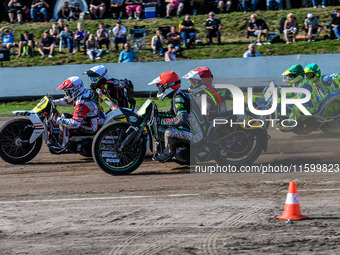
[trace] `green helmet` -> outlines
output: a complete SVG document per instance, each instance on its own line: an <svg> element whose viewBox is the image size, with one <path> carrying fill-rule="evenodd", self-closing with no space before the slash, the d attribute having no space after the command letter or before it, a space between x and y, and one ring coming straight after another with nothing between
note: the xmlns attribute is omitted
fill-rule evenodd
<svg viewBox="0 0 340 255"><path fill-rule="evenodd" d="M317 78L317 79L321 77L321 71L319 67L316 63L312 63L312 64L307 65L304 70L305 74L307 79L312 80L315 78Z"/></svg>
<svg viewBox="0 0 340 255"><path fill-rule="evenodd" d="M300 81L305 77L305 73L303 68L302 65L298 64L292 66L283 73L282 72L283 77L283 81L286 82L291 86Z"/></svg>

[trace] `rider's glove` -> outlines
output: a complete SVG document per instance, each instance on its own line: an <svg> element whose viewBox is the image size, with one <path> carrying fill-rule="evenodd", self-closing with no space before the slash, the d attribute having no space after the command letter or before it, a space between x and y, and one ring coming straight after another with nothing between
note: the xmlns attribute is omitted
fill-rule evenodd
<svg viewBox="0 0 340 255"><path fill-rule="evenodd" d="M130 108L134 109L136 104L136 100L133 98L132 98L128 100L130 104Z"/></svg>

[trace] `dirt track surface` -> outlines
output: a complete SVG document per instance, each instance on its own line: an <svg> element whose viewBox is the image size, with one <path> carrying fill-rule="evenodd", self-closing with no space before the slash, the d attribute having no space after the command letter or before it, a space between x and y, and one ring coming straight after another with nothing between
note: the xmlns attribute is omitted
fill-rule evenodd
<svg viewBox="0 0 340 255"><path fill-rule="evenodd" d="M189 169L172 162L161 164L147 160L133 175L114 177L102 172L91 159L72 154L50 155L45 145L35 159L24 165L12 165L0 160L0 254L240 254L271 254L275 253L294 254L340 254L340 195L339 172L319 173L269 173L191 174ZM313 163L340 163L339 156L340 139L328 138L319 132L304 136L299 136L289 133L282 133L271 129L268 153L262 154L256 163L282 165ZM284 207L288 184L292 180L297 182L302 213L311 219L290 223L275 219L275 215L280 215ZM1 118L0 126L8 119Z"/></svg>

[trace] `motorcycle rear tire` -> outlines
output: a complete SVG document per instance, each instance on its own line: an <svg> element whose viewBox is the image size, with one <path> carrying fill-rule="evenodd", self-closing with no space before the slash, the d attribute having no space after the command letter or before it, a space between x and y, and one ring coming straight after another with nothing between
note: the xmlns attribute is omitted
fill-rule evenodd
<svg viewBox="0 0 340 255"><path fill-rule="evenodd" d="M219 153L215 153L213 156L214 160L220 165L233 165L237 166L242 165L248 165L253 163L259 157L263 150L265 146L265 139L263 136L268 134L263 134L260 130L256 129L257 130L254 130L256 136L256 140L254 137L251 143L253 148L247 148L245 149L246 153L245 158L241 159L241 157L236 157L237 153L234 154L236 155L231 156L227 154L226 156L223 156ZM232 149L229 153L233 154L233 153ZM255 146L253 147L254 142Z"/></svg>
<svg viewBox="0 0 340 255"><path fill-rule="evenodd" d="M0 130L0 155L3 160L9 163L14 164L23 164L33 159L39 152L41 148L42 144L42 136L38 137L32 144L26 143L20 143L16 144L16 139L28 140L34 130L33 125L30 120L23 118L17 118L19 119L14 119L6 123ZM31 124L32 128L29 132L23 133L23 129Z"/></svg>
<svg viewBox="0 0 340 255"><path fill-rule="evenodd" d="M175 162L180 165L190 165L190 160L186 160L178 158L177 158L175 155L173 159L174 161Z"/></svg>
<svg viewBox="0 0 340 255"><path fill-rule="evenodd" d="M107 124L98 132L94 138L92 146L92 153L94 160L99 167L105 172L112 175L125 175L130 173L136 170L143 162L146 151L146 142L144 141L139 147L137 153L126 153L126 158L133 159L125 165L115 167L114 164L109 165L108 157L104 158L103 156L102 149L109 144L103 143L103 141L108 136L119 136L118 143L111 145L115 147L111 150L107 150L108 152L115 153L120 156L118 164L123 157L123 153L116 152L116 148L118 148L127 135L125 132L130 126L130 124L126 122L115 122ZM116 159L117 157L113 158Z"/></svg>
<svg viewBox="0 0 340 255"><path fill-rule="evenodd" d="M312 131L313 130L309 130L305 129L306 130L302 129L294 129L293 127L292 132L298 135L307 135L311 133Z"/></svg>
<svg viewBox="0 0 340 255"><path fill-rule="evenodd" d="M334 125L334 122L330 122L330 123L325 124L319 128L325 133L325 134L333 136L340 137L340 126L338 127L333 127L332 124ZM340 121L339 119L338 121Z"/></svg>

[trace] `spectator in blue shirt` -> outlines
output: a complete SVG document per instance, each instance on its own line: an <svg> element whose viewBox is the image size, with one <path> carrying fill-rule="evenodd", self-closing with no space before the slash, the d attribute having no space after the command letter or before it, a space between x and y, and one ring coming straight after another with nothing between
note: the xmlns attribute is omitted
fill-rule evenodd
<svg viewBox="0 0 340 255"><path fill-rule="evenodd" d="M250 44L248 47L248 51L245 52L243 56L243 58L254 57L259 57L262 55L257 51L255 50L255 46L254 44Z"/></svg>
<svg viewBox="0 0 340 255"><path fill-rule="evenodd" d="M138 57L134 51L134 50L131 49L131 47L129 43L125 43L124 46L124 50L120 53L118 61L118 63L122 63L133 62L136 60L137 62L141 62L140 61Z"/></svg>
<svg viewBox="0 0 340 255"><path fill-rule="evenodd" d="M0 42L0 50L5 49L10 50L14 44L14 37L15 29L9 26L6 26L2 28L1 27L0 32L2 41L2 45Z"/></svg>

